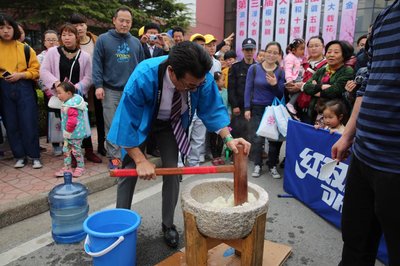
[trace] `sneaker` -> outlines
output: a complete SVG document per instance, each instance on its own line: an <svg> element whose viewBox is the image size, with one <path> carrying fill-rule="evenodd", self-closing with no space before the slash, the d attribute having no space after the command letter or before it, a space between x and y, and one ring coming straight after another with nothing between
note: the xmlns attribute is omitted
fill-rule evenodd
<svg viewBox="0 0 400 266"><path fill-rule="evenodd" d="M121 167L121 163L120 159L116 158L112 159L110 159L109 162L108 167L110 170L115 169L117 169Z"/></svg>
<svg viewBox="0 0 400 266"><path fill-rule="evenodd" d="M204 163L205 161L205 156L204 155L200 155L199 157L199 161L200 163Z"/></svg>
<svg viewBox="0 0 400 266"><path fill-rule="evenodd" d="M32 166L33 169L39 169L43 167L43 166L40 161L39 159L33 159Z"/></svg>
<svg viewBox="0 0 400 266"><path fill-rule="evenodd" d="M261 174L261 166L259 165L255 165L252 175L252 177L259 177Z"/></svg>
<svg viewBox="0 0 400 266"><path fill-rule="evenodd" d="M73 175L73 177L80 177L85 173L85 169L83 168L78 167L74 170Z"/></svg>
<svg viewBox="0 0 400 266"><path fill-rule="evenodd" d="M271 168L270 171L271 176L275 179L280 179L281 177L276 168L276 166L275 166Z"/></svg>
<svg viewBox="0 0 400 266"><path fill-rule="evenodd" d="M15 164L14 167L15 168L23 168L25 165L25 160L23 159L18 159Z"/></svg>

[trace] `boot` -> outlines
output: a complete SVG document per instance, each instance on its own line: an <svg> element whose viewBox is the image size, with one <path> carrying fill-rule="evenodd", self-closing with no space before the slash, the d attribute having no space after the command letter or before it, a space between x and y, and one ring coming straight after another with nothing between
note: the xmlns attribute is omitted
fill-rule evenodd
<svg viewBox="0 0 400 266"><path fill-rule="evenodd" d="M102 161L98 156L94 154L93 149L94 148L85 148L85 158L89 161L93 162L94 163L102 163Z"/></svg>

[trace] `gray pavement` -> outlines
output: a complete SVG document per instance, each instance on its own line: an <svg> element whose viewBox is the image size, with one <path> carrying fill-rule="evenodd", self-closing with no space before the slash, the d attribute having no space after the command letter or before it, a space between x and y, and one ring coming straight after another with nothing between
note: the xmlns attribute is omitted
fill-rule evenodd
<svg viewBox="0 0 400 266"><path fill-rule="evenodd" d="M266 226L265 239L287 245L292 247L292 254L284 265L292 266L299 265L337 265L340 259L342 242L340 231L328 223L294 198L278 198L277 195L283 193L283 179L276 180L264 172L260 178L251 178L250 173L253 165L249 165L249 178L249 182L257 184L264 188L269 194L270 199ZM48 211L4 228L0 229L1 240L0 245L0 265L20 266L27 265L91 265L92 259L84 253L82 243L71 245L58 245L51 241L49 234L52 226ZM161 177L154 181L139 181L132 209L138 212L142 217L142 223L138 231L137 254L137 265L153 265L165 259L177 251L166 246L163 241L161 230L161 212L160 208L161 196ZM90 213L107 207L115 205L116 186L89 195ZM182 210L178 204L175 222L182 238L180 248L184 247ZM212 178L214 175L185 176L182 186L198 179ZM217 176L231 178L232 174L222 174ZM15 259L10 260L10 253L14 254ZM376 265L384 265L377 261ZM103 179L98 179L98 184Z"/></svg>

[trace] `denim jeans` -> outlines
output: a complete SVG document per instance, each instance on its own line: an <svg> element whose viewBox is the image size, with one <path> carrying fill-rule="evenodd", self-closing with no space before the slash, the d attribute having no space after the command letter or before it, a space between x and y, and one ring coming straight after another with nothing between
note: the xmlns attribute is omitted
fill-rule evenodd
<svg viewBox="0 0 400 266"><path fill-rule="evenodd" d="M19 159L23 159L27 157L33 159L39 159L40 157L38 118L38 106L36 100L35 90L33 89L32 80L22 80L12 83L8 82L0 78L1 97L3 112L3 120L6 130L9 142L14 158Z"/></svg>
<svg viewBox="0 0 400 266"><path fill-rule="evenodd" d="M254 162L254 166L255 165L263 166L262 158L263 146L265 143L265 138L260 136L256 135L255 131L256 132L260 124L266 106L253 106L251 112L251 127L252 127L251 131L253 135L251 139L252 144L251 151L251 156ZM282 144L282 141L274 141L268 140L269 144L268 159L267 164L269 168L272 168L278 164L279 160L279 155Z"/></svg>
<svg viewBox="0 0 400 266"><path fill-rule="evenodd" d="M177 167L178 161L178 146L171 126L170 121L155 120L152 126L153 132L157 136L156 141L157 141L156 145L159 147L161 158L163 168L168 168ZM168 176L163 176L162 195L161 211L162 213L162 223L168 227L173 225L175 209L179 198L179 190L180 184L179 179L179 175L172 175ZM117 199L116 207L121 208L130 209L137 180L137 177L118 178ZM123 161L123 168L136 168L134 161L127 154ZM144 143L139 148L144 152Z"/></svg>

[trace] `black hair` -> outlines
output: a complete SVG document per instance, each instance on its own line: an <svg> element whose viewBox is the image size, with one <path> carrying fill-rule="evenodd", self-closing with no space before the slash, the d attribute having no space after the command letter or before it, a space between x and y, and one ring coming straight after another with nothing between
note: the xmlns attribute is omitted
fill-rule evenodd
<svg viewBox="0 0 400 266"><path fill-rule="evenodd" d="M324 110L327 109L331 110L340 120L341 115L342 117L341 123L345 125L347 125L346 124L348 120L348 111L345 104L344 104L342 100L338 99L333 99L335 100L331 100L325 103L325 107Z"/></svg>
<svg viewBox="0 0 400 266"><path fill-rule="evenodd" d="M357 45L359 45L359 43L360 43L362 39L367 39L368 38L368 34L363 34L365 35L361 35L357 40Z"/></svg>
<svg viewBox="0 0 400 266"><path fill-rule="evenodd" d="M345 40L340 41L343 42L343 43L351 53L353 56L354 52L354 48L353 45L349 42Z"/></svg>
<svg viewBox="0 0 400 266"><path fill-rule="evenodd" d="M342 52L343 59L344 57L344 62L345 62L350 59L353 53L354 49L350 44L350 46L343 41L336 40L330 41L325 47L325 56L330 46L334 44L338 44L341 48Z"/></svg>
<svg viewBox="0 0 400 266"><path fill-rule="evenodd" d="M175 32L182 32L183 37L185 34L185 32L182 27L176 26L172 28L172 36L173 36Z"/></svg>
<svg viewBox="0 0 400 266"><path fill-rule="evenodd" d="M257 53L257 57L260 53L261 52L265 52L265 50L261 49L259 49Z"/></svg>
<svg viewBox="0 0 400 266"><path fill-rule="evenodd" d="M7 24L8 24L12 27L14 32L13 35L12 39L14 40L18 40L21 36L21 33L18 27L18 25L16 21L10 16L6 15L0 15L0 26L4 26Z"/></svg>
<svg viewBox="0 0 400 266"><path fill-rule="evenodd" d="M75 94L76 90L75 86L70 82L66 81L62 82L57 86L63 88L64 91L67 92L71 92L73 96Z"/></svg>
<svg viewBox="0 0 400 266"><path fill-rule="evenodd" d="M74 13L70 16L69 21L72 25L73 24L87 23L87 21L86 17L81 14L77 13Z"/></svg>
<svg viewBox="0 0 400 266"><path fill-rule="evenodd" d="M288 46L290 50L291 51L292 51L298 48L301 44L305 44L305 41L304 40L300 38L297 38L293 40Z"/></svg>
<svg viewBox="0 0 400 266"><path fill-rule="evenodd" d="M131 15L132 16L133 16L132 12L129 7L125 6L122 6L117 9L116 10L114 13L114 16L112 17L117 18L118 14L118 12L122 11L126 11L130 13Z"/></svg>
<svg viewBox="0 0 400 266"><path fill-rule="evenodd" d="M78 32L76 28L73 24L69 23L65 23L65 24L61 26L59 31L60 33L60 42L62 43L61 37L64 31L73 33L75 35L76 39L76 48L80 48L80 44Z"/></svg>
<svg viewBox="0 0 400 266"><path fill-rule="evenodd" d="M237 55L235 51L233 50L228 50L224 55L224 60L226 60L230 58L232 58L236 59L237 57Z"/></svg>
<svg viewBox="0 0 400 266"><path fill-rule="evenodd" d="M281 46L279 42L271 41L273 42L270 42L266 45L265 50L266 52L269 47L274 45L278 47L279 53L281 56L283 53Z"/></svg>
<svg viewBox="0 0 400 266"><path fill-rule="evenodd" d="M324 40L322 36L317 35L315 36L310 37L308 41L307 42L307 48L309 45L310 40L315 39L319 39L324 47Z"/></svg>
<svg viewBox="0 0 400 266"><path fill-rule="evenodd" d="M214 72L214 80L217 81L221 78L222 74L222 72L221 71L218 71Z"/></svg>
<svg viewBox="0 0 400 266"><path fill-rule="evenodd" d="M42 43L43 47L44 45L46 34L55 34L57 36L58 40L59 43L59 38L60 40L58 33L54 30L47 30L43 33L42 38Z"/></svg>
<svg viewBox="0 0 400 266"><path fill-rule="evenodd" d="M183 41L172 48L170 52L167 60L167 64L171 66L177 78L178 79L183 78L187 72L192 75L196 78L202 78L208 73L212 66L211 58L205 49L201 46L196 43L188 41Z"/></svg>
<svg viewBox="0 0 400 266"><path fill-rule="evenodd" d="M148 33L146 32L150 29L154 29L158 31L159 34L161 31L160 26L158 24L154 23L150 23L146 25L145 25L144 29L144 33Z"/></svg>

